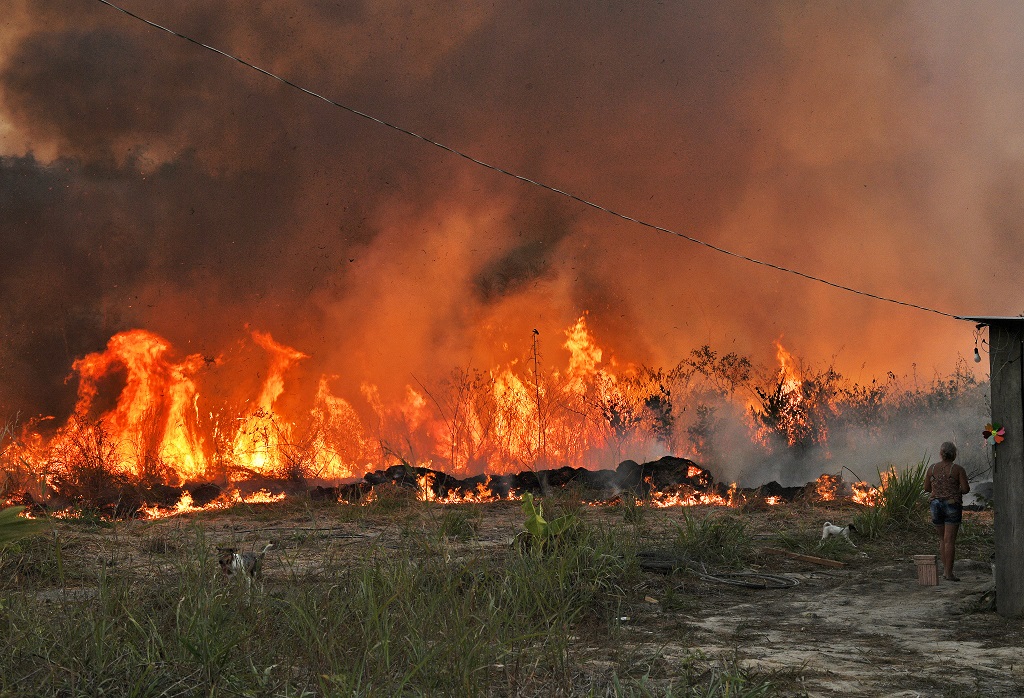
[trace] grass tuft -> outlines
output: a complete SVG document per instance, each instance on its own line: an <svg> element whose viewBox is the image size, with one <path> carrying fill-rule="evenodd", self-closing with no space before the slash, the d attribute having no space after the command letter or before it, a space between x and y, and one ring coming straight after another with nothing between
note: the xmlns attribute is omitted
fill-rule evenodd
<svg viewBox="0 0 1024 698"><path fill-rule="evenodd" d="M711 515L699 520L691 514L689 510L683 509L683 525L677 525L676 536L674 544L677 553L684 557L697 562L730 568L740 567L749 557L752 551L752 540L746 530L746 524L734 514Z"/></svg>
<svg viewBox="0 0 1024 698"><path fill-rule="evenodd" d="M892 465L885 473L879 472L880 487L875 503L854 517L854 522L860 534L870 539L878 538L894 530L904 530L908 526L920 525L921 521L926 521L928 508L927 496L923 489L928 463L927 456L916 464L901 470Z"/></svg>

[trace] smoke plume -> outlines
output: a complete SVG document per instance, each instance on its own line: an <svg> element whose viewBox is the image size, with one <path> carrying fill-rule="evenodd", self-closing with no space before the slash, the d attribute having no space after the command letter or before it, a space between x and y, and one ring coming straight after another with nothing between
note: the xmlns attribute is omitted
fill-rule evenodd
<svg viewBox="0 0 1024 698"><path fill-rule="evenodd" d="M332 390L353 400L367 381L394 397L416 378L524 357L538 328L546 362L561 361L561 331L584 313L608 360L671 366L694 347L710 343L770 362L776 338L811 361L832 362L852 379L945 372L973 349L972 325L869 299L740 261L613 217L484 168L325 103L90 0L14 1L0 41L0 415L68 414L76 396L70 365L121 331L140 327L165 337L183 355L230 356L257 330L307 355L290 378L310 396L322 375L334 376ZM302 1L186 3L126 0L129 9L329 96L512 171L726 248L862 289L954 313L1013 314L1023 311L1016 250L1024 232L1024 127L1020 126L1023 7L1007 2L950 6L945 3L678 2L669 4L522 2L335 3Z"/></svg>

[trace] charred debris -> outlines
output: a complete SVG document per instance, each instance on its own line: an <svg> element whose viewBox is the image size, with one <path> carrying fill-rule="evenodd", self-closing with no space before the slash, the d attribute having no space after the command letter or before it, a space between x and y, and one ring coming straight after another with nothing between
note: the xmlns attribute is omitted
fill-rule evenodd
<svg viewBox="0 0 1024 698"><path fill-rule="evenodd" d="M94 492L95 499L70 501L58 495L41 502L27 492L9 502L31 507L40 514L72 508L87 509L103 517L120 518L136 516L145 509L156 507L172 508L187 497L194 507L204 507L224 498L232 489L243 492L268 491L293 497L308 496L312 501L358 504L372 499L381 488L393 488L423 500L447 503L468 503L518 499L527 492L537 496L549 496L560 491L572 491L583 500L597 504L613 504L627 496L642 501L655 497L676 496L682 501L734 504L759 500L781 503L815 496L818 480L803 486L785 487L774 481L755 488L742 488L715 481L710 471L685 458L666 456L658 460L642 463L626 459L614 469L596 470L568 466L550 469L526 470L516 474L478 475L461 479L440 471L402 463L368 473L359 480L342 484L318 484L310 488L309 483L263 477L234 483L227 487L212 482L190 483L180 486L162 484L124 486L104 492Z"/></svg>

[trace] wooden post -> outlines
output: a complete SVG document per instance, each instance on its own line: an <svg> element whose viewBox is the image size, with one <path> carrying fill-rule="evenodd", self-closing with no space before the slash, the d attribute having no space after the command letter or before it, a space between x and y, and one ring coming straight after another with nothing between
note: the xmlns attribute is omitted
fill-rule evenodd
<svg viewBox="0 0 1024 698"><path fill-rule="evenodd" d="M1024 615L1024 364L1022 354L1024 347L1024 317L981 317L969 319L989 326L990 376L992 420L1005 428L1005 440L994 447L993 487L994 491L996 611L1003 617L1019 617Z"/></svg>

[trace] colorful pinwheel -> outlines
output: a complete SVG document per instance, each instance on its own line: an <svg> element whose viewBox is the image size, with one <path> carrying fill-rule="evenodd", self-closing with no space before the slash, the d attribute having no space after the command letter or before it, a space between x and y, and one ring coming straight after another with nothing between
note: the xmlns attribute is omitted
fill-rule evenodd
<svg viewBox="0 0 1024 698"><path fill-rule="evenodd" d="M983 436L990 445L994 445L1002 442L1005 437L1005 428L1001 427L998 423L991 423L986 425Z"/></svg>

